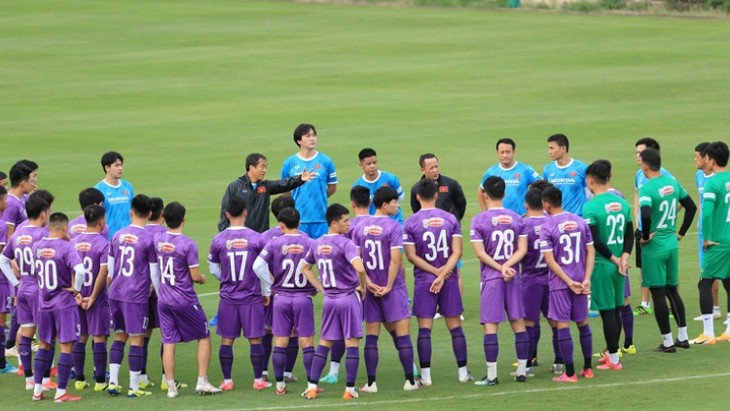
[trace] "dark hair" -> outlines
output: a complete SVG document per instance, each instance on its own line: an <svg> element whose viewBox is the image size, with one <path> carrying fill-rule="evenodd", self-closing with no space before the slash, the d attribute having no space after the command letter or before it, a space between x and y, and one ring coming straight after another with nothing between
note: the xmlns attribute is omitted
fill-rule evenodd
<svg viewBox="0 0 730 411"><path fill-rule="evenodd" d="M368 188L363 186L357 185L352 188L350 192L350 199L357 207L365 208L369 207L370 203L370 192Z"/></svg>
<svg viewBox="0 0 730 411"><path fill-rule="evenodd" d="M436 194L437 190L437 184L433 181L426 179L421 179L416 185L416 192L422 200L427 201L433 200Z"/></svg>
<svg viewBox="0 0 730 411"><path fill-rule="evenodd" d="M261 159L266 160L267 160L265 156L263 154L257 153L251 153L246 157L245 164L245 168L247 173L252 165L255 168L258 164Z"/></svg>
<svg viewBox="0 0 730 411"><path fill-rule="evenodd" d="M124 160L120 153L113 151L108 152L104 153L101 159L101 163L103 171L106 173L106 167L111 165L118 160L120 160L123 164Z"/></svg>
<svg viewBox="0 0 730 411"><path fill-rule="evenodd" d="M298 227L300 222L300 215L298 211L293 207L286 207L279 212L276 220L282 223L289 229L294 229Z"/></svg>
<svg viewBox="0 0 730 411"><path fill-rule="evenodd" d="M600 184L606 184L610 180L611 170L611 163L607 160L596 160L587 167L586 172L586 176L591 176Z"/></svg>
<svg viewBox="0 0 730 411"><path fill-rule="evenodd" d="M39 189L30 194L29 198L34 197L39 197L43 199L47 204L48 202L49 208L53 203L55 198L49 191L41 189Z"/></svg>
<svg viewBox="0 0 730 411"><path fill-rule="evenodd" d="M543 179L533 182L530 186L530 188L534 188L539 190L542 191L545 189L549 187L553 187L554 185L548 181L544 179Z"/></svg>
<svg viewBox="0 0 730 411"><path fill-rule="evenodd" d="M23 182L29 180L32 170L21 162L18 162L13 165L9 171L10 182L12 187L15 187L19 185Z"/></svg>
<svg viewBox="0 0 730 411"><path fill-rule="evenodd" d="M236 196L231 196L226 206L226 211L233 217L238 217L242 215L246 209L246 201L242 197Z"/></svg>
<svg viewBox="0 0 730 411"><path fill-rule="evenodd" d="M498 200L503 199L505 192L505 181L501 177L497 176L490 176L484 181L483 186L484 191L486 192L490 199Z"/></svg>
<svg viewBox="0 0 730 411"><path fill-rule="evenodd" d="M4 196L7 195L7 190L4 186L0 186L0 196Z"/></svg>
<svg viewBox="0 0 730 411"><path fill-rule="evenodd" d="M549 187L542 191L541 200L549 204L554 207L562 207L562 192L556 187Z"/></svg>
<svg viewBox="0 0 730 411"><path fill-rule="evenodd" d="M700 143L696 146L695 147L694 151L699 153L701 157L705 155L705 151L707 147L710 143L708 142L704 142Z"/></svg>
<svg viewBox="0 0 730 411"><path fill-rule="evenodd" d="M658 141L653 138L649 137L644 137L636 141L635 146L644 145L647 147L645 148L651 148L655 150L660 151L660 146L658 142Z"/></svg>
<svg viewBox="0 0 730 411"><path fill-rule="evenodd" d="M164 206L164 202L161 198L157 197L151 197L150 200L150 208L151 214L148 220L158 220L161 216L163 212Z"/></svg>
<svg viewBox="0 0 730 411"><path fill-rule="evenodd" d="M180 202L174 201L166 205L163 212L164 213L166 224L170 229L175 229L179 228L182 224L185 217L186 209Z"/></svg>
<svg viewBox="0 0 730 411"><path fill-rule="evenodd" d="M659 151L653 148L648 147L640 153L640 158L642 163L644 163L648 166L650 170L655 171L659 171L661 168L661 156Z"/></svg>
<svg viewBox="0 0 730 411"><path fill-rule="evenodd" d="M271 206L271 210L275 218L277 218L280 211L286 208L291 207L295 207L295 200L290 196L280 196L272 201Z"/></svg>
<svg viewBox="0 0 730 411"><path fill-rule="evenodd" d="M39 167L38 164L31 160L23 159L23 160L18 161L27 167L32 171L30 172L38 170Z"/></svg>
<svg viewBox="0 0 730 411"><path fill-rule="evenodd" d="M423 168L425 164L425 161L428 159L434 158L435 159L438 161L438 159L435 154L431 153L424 153L426 154L422 154L419 158L419 164L421 168Z"/></svg>
<svg viewBox="0 0 730 411"><path fill-rule="evenodd" d="M50 205L43 198L39 196L29 196L25 204L26 213L29 219L35 219L39 217L42 212L50 209Z"/></svg>
<svg viewBox="0 0 730 411"><path fill-rule="evenodd" d="M530 210L542 210L542 189L532 188L527 191L525 195L525 202Z"/></svg>
<svg viewBox="0 0 730 411"><path fill-rule="evenodd" d="M87 225L94 225L98 224L101 219L105 217L105 213L106 211L104 207L97 204L92 204L84 208L84 217L86 221Z"/></svg>
<svg viewBox="0 0 730 411"><path fill-rule="evenodd" d="M69 220L67 215L61 212L53 212L49 217L48 224L50 229L56 229L60 228L64 225L68 224Z"/></svg>
<svg viewBox="0 0 730 411"><path fill-rule="evenodd" d="M494 148L498 150L499 145L502 144L506 144L511 145L513 150L515 150L516 146L516 144L514 140L510 138L502 138L498 140Z"/></svg>
<svg viewBox="0 0 730 411"><path fill-rule="evenodd" d="M8 178L7 174L5 172L1 171L0 172L0 180L2 180Z"/></svg>
<svg viewBox="0 0 730 411"><path fill-rule="evenodd" d="M326 220L329 227L332 223L341 220L344 215L349 215L349 210L343 205L338 203L334 203L327 208L326 213Z"/></svg>
<svg viewBox="0 0 730 411"><path fill-rule="evenodd" d="M151 210L151 201L149 197L143 194L138 194L132 199L131 204L131 208L134 213L137 217L147 218Z"/></svg>
<svg viewBox="0 0 730 411"><path fill-rule="evenodd" d="M370 148L364 148L358 153L358 157L360 161L362 161L366 158L370 157L377 156L376 152L374 149Z"/></svg>
<svg viewBox="0 0 730 411"><path fill-rule="evenodd" d="M78 198L81 209L83 210L87 207L94 204L100 204L104 202L105 198L104 194L99 190L93 187L90 187L85 189L80 192Z"/></svg>
<svg viewBox="0 0 730 411"><path fill-rule="evenodd" d="M382 186L375 191L373 199L373 203L376 208L380 208L385 204L390 202L394 200L398 200L398 194L396 190L391 187L387 186Z"/></svg>
<svg viewBox="0 0 730 411"><path fill-rule="evenodd" d="M302 123L297 126L294 131L293 136L294 142L299 146L301 145L300 142L303 136L309 132L310 130L314 132L315 135L318 135L314 125L305 123Z"/></svg>
<svg viewBox="0 0 730 411"><path fill-rule="evenodd" d="M566 148L566 152L569 152L569 142L568 138L564 134L558 133L559 134L554 134L549 137L548 137L547 141L548 143L552 142L556 143L559 147L564 147Z"/></svg>
<svg viewBox="0 0 730 411"><path fill-rule="evenodd" d="M729 150L727 144L721 141L710 143L705 150L706 155L711 159L720 167L727 167L728 159L730 155Z"/></svg>

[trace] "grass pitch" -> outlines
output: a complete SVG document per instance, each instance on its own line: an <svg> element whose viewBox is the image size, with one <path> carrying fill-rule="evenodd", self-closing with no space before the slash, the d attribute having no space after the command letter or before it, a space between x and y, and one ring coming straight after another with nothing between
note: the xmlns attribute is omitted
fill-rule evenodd
<svg viewBox="0 0 730 411"><path fill-rule="evenodd" d="M605 157L614 162L614 184L631 198L635 165L633 141L648 134L661 140L665 165L694 194L692 151L698 141L725 139L729 103L724 85L730 83L730 52L727 47L730 28L724 21L660 18L289 3L252 1L11 1L0 5L0 169L7 171L15 160L28 157L41 164L39 183L58 197L53 209L78 214L77 193L103 178L99 161L102 152L115 149L125 155L125 176L139 192L180 201L188 207L186 233L198 241L202 262L216 229L220 198L227 184L242 173L245 154L258 150L269 157L269 177L277 178L282 160L296 150L290 134L299 122L311 122L319 128L319 148L334 159L341 184L332 200L346 204L350 185L360 174L356 153L366 145L378 150L381 168L396 173L407 190L419 177L417 155L431 150L440 157L443 173L461 181L470 203L463 227L479 209L474 194L484 169L496 162L493 146L497 138L511 136L517 141L517 158L540 170L547 161L546 136L561 131L571 139L571 154L586 162ZM500 334L500 387L481 388L457 383L448 334L439 322L434 331L433 386L414 393L401 392L402 374L389 338L382 338L378 393L344 405L340 398L343 385L331 387L313 404L297 397L305 382L290 384L290 394L278 398L271 390L253 393L246 342L236 343L235 391L207 399L194 396L191 389L172 402L159 391L147 399L110 398L87 390L74 409L157 407L161 409L279 409L352 407L368 409L481 409L491 407L558 409L572 407L666 409L701 405L711 409L725 404L730 344L695 348L672 355L651 353L660 340L652 317L637 317L635 338L640 354L625 359L623 373L597 372L596 379L565 387L549 381L550 332L544 323L537 376L522 386L510 381L514 340L506 325ZM478 379L485 373L478 313L478 263L467 245L464 258L466 332L471 370ZM689 235L681 244L682 291L690 318L698 313L696 237ZM25 409L31 402L18 377L0 376L1 409ZM194 344L178 349L178 378L191 384L195 382ZM215 279L197 289L210 317L217 306ZM215 336L210 378L215 384L221 379ZM603 347L600 321L592 320L595 351ZM151 354L148 369L153 381L159 382L159 359ZM702 326L689 320L691 338L698 334ZM49 400L33 409L56 408ZM126 358L121 383L127 387ZM358 383L365 378L363 362ZM299 364L294 374L304 377Z"/></svg>

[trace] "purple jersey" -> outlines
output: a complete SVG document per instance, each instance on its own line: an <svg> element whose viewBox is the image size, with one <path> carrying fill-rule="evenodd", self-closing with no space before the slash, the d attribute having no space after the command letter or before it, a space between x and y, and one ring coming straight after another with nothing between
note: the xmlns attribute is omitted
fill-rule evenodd
<svg viewBox="0 0 730 411"><path fill-rule="evenodd" d="M72 239L82 233L86 232L87 228L87 223L84 215L80 215L82 216L77 217L70 222L68 232L70 238ZM101 235L108 239L109 231L108 226L105 225L101 232Z"/></svg>
<svg viewBox="0 0 730 411"><path fill-rule="evenodd" d="M99 233L82 233L74 237L70 242L79 255L85 271L85 276L81 292L82 296L87 297L92 294L97 277L102 266L107 266L109 250L110 245L106 235ZM97 297L96 301L107 301L107 295L106 286L105 285Z"/></svg>
<svg viewBox="0 0 730 411"><path fill-rule="evenodd" d="M298 295L312 295L315 291L314 287L309 283L304 275L298 268L300 262L309 251L311 247L311 240L303 234L293 234L278 237L267 243L259 256L268 264L269 270L274 275L274 281L271 289L274 294L279 295L293 296Z"/></svg>
<svg viewBox="0 0 730 411"><path fill-rule="evenodd" d="M0 248L4 248L7 242L7 226L2 218L0 218ZM0 287L6 287L8 283L8 282L5 276L0 273Z"/></svg>
<svg viewBox="0 0 730 411"><path fill-rule="evenodd" d="M153 239L156 235L167 232L167 228L165 225L153 223L152 223L145 225L145 231L149 232Z"/></svg>
<svg viewBox="0 0 730 411"><path fill-rule="evenodd" d="M155 236L153 241L159 263L160 279L158 298L159 303L171 306L191 306L199 304L193 285L190 269L199 267L198 250L196 243L188 237L180 233L165 232Z"/></svg>
<svg viewBox="0 0 730 411"><path fill-rule="evenodd" d="M264 246L261 235L253 230L245 227L229 227L215 236L211 244L207 262L214 264L219 264L221 268L220 293L221 300L233 304L260 304L262 300L260 281L253 270L253 264Z"/></svg>
<svg viewBox="0 0 730 411"><path fill-rule="evenodd" d="M522 238L527 238L527 253L521 262L520 284L524 286L537 285L548 285L548 274L549 270L544 260L544 257L540 249L540 237L541 227L549 217L544 216L527 216L523 218L523 225L522 230L519 236Z"/></svg>
<svg viewBox="0 0 730 411"><path fill-rule="evenodd" d="M32 250L35 261L35 270L40 292L40 311L51 311L69 307L73 307L77 305L72 293L65 289L74 286L75 267L82 264L81 259L76 251L70 243L60 238L43 238L33 244Z"/></svg>
<svg viewBox="0 0 730 411"><path fill-rule="evenodd" d="M589 227L581 217L571 213L564 212L553 216L543 224L540 236L540 248L542 253L552 251L556 261L567 275L574 281L581 282L585 279L586 253L587 245L594 244ZM555 290L568 288L567 284L551 271L549 275L549 285L551 290Z"/></svg>
<svg viewBox="0 0 730 411"><path fill-rule="evenodd" d="M38 290L38 281L35 276L34 255L31 248L34 243L49 235L46 227L40 227L28 225L17 229L7 243L3 251L3 255L11 260L15 259L20 271L20 284L18 289L18 293L32 292L37 294Z"/></svg>
<svg viewBox="0 0 730 411"><path fill-rule="evenodd" d="M471 228L470 232L471 242L483 242L486 253L498 263L503 265L512 256L518 245L518 237L521 232L523 223L520 217L514 212L508 209L502 208L493 208L482 212L474 217L471 222ZM492 280L502 279L502 273L480 262L481 268L481 281L484 282Z"/></svg>
<svg viewBox="0 0 730 411"><path fill-rule="evenodd" d="M271 228L262 233L261 232L262 240L264 245L274 239L283 236L283 232L278 225ZM304 232L298 229L298 233L309 239L310 237Z"/></svg>
<svg viewBox="0 0 730 411"><path fill-rule="evenodd" d="M348 238L354 241L354 234L359 228L364 220L370 216L366 214L367 215L357 215L353 217L350 221L350 224L348 232L344 235Z"/></svg>
<svg viewBox="0 0 730 411"><path fill-rule="evenodd" d="M452 237L462 237L460 224L452 214L437 208L424 209L422 208L405 221L403 244L415 245L416 254L433 266L439 268L445 265L452 254ZM430 273L424 271L414 266L414 276L416 281L425 280L431 283L436 277ZM458 282L458 271L453 275L446 282Z"/></svg>
<svg viewBox="0 0 730 411"><path fill-rule="evenodd" d="M27 216L24 203L21 199L19 199L12 194L8 193L6 197L6 208L2 214L2 220L4 220L6 225L11 225L17 228L23 221L27 220Z"/></svg>
<svg viewBox="0 0 730 411"><path fill-rule="evenodd" d="M360 255L354 243L344 235L327 234L314 241L310 250L304 259L305 263L318 266L319 278L323 286L325 296L333 298L345 297L351 294L359 284L357 273L352 265L353 260L360 259Z"/></svg>
<svg viewBox="0 0 730 411"><path fill-rule="evenodd" d="M112 279L108 298L120 301L134 303L146 303L149 299L151 283L150 264L157 264L157 258L153 243L153 239L143 227L130 225L116 232L111 242L109 254L114 260Z"/></svg>
<svg viewBox="0 0 730 411"><path fill-rule="evenodd" d="M386 286L388 281L388 275L391 259L391 250L396 249L399 253L403 246L403 230L401 225L396 221L386 216L370 216L363 219L359 226L353 233L353 241L361 252L366 273L372 282L380 286ZM400 265L392 289L405 288L405 280Z"/></svg>

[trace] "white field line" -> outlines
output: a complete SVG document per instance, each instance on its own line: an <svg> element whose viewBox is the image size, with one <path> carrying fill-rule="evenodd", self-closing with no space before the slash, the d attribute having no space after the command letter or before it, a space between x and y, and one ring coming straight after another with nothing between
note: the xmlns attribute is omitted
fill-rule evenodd
<svg viewBox="0 0 730 411"><path fill-rule="evenodd" d="M221 411L255 411L305 409L323 408L346 407L366 407L389 406L400 404L411 404L424 402L458 400L531 394L536 393L544 393L577 390L614 388L635 385L659 384L666 383L683 382L689 380L698 380L730 377L730 372L724 373L675 377L670 378L600 384L573 385L548 388L503 391L501 392L483 392L472 394L454 396L436 397L431 396L411 399L363 402L336 403L320 404L304 404L281 406L271 406L248 408L244 408L222 409ZM192 409L187 411L198 411Z"/></svg>

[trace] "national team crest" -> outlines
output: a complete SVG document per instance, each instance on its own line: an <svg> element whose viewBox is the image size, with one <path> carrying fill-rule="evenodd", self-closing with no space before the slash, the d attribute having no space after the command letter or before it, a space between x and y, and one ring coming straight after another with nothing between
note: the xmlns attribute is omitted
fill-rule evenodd
<svg viewBox="0 0 730 411"><path fill-rule="evenodd" d="M578 174L577 173L576 171L572 171L568 174L572 177L574 177Z"/></svg>
<svg viewBox="0 0 730 411"><path fill-rule="evenodd" d="M81 242L76 244L75 245L75 249L79 252L86 252L90 251L92 246L91 243L87 242Z"/></svg>
<svg viewBox="0 0 730 411"><path fill-rule="evenodd" d="M283 245L282 248L282 254L292 254L296 255L301 254L304 252L304 246L303 246L299 244L290 244L288 245Z"/></svg>
<svg viewBox="0 0 730 411"><path fill-rule="evenodd" d="M449 192L449 187L447 186L439 186L439 192L443 193L448 192Z"/></svg>
<svg viewBox="0 0 730 411"><path fill-rule="evenodd" d="M621 203L617 202L612 202L605 205L605 211L609 213L612 212L619 212L621 211L623 207L622 207Z"/></svg>
<svg viewBox="0 0 730 411"><path fill-rule="evenodd" d="M122 194L125 196L129 196L129 191L125 189L125 190L122 191Z"/></svg>
<svg viewBox="0 0 730 411"><path fill-rule="evenodd" d="M726 191L730 191L730 182L726 182L728 183L725 183L725 187Z"/></svg>
<svg viewBox="0 0 730 411"><path fill-rule="evenodd" d="M559 232L564 233L562 232L569 231L575 231L578 227L578 223L574 221L570 220L565 222L558 225Z"/></svg>
<svg viewBox="0 0 730 411"><path fill-rule="evenodd" d="M379 226L375 225L371 226L365 226L363 229L363 233L364 235L368 235L377 236L382 234L383 232L383 228Z"/></svg>
<svg viewBox="0 0 730 411"><path fill-rule="evenodd" d="M519 173L515 173L514 176L515 179L519 179L521 178L521 174Z"/></svg>
<svg viewBox="0 0 730 411"><path fill-rule="evenodd" d="M511 216L507 215L497 215L499 216L492 217L492 224L493 226L500 225L508 225L512 224L513 220Z"/></svg>
<svg viewBox="0 0 730 411"><path fill-rule="evenodd" d="M332 246L327 244L322 244L324 245L319 245L317 248L317 252L320 254L328 255L332 253Z"/></svg>
<svg viewBox="0 0 730 411"><path fill-rule="evenodd" d="M125 234L121 236L120 241L121 243L128 244L136 244L139 240L139 239L136 235L130 234Z"/></svg>
<svg viewBox="0 0 730 411"><path fill-rule="evenodd" d="M231 239L226 241L226 248L229 249L243 249L247 247L248 243L247 239L241 238L237 238L235 239Z"/></svg>
<svg viewBox="0 0 730 411"><path fill-rule="evenodd" d="M266 187L264 186L259 186L257 189L257 193L265 193L266 191Z"/></svg>
<svg viewBox="0 0 730 411"><path fill-rule="evenodd" d="M157 244L157 250L166 253L172 253L174 252L176 248L174 244L169 242L161 242Z"/></svg>
<svg viewBox="0 0 730 411"><path fill-rule="evenodd" d="M659 189L659 193L662 197L670 195L674 193L674 187L671 185L667 185L665 186L664 186Z"/></svg>
<svg viewBox="0 0 730 411"><path fill-rule="evenodd" d="M37 250L36 251L36 258L50 259L54 257L56 253L56 250L52 248L41 248Z"/></svg>
<svg viewBox="0 0 730 411"><path fill-rule="evenodd" d="M443 218L439 217L432 217L422 220L423 229L424 228L435 228L440 227L444 225L445 221Z"/></svg>
<svg viewBox="0 0 730 411"><path fill-rule="evenodd" d="M321 169L321 165L319 164L315 164L314 167L314 169Z"/></svg>

